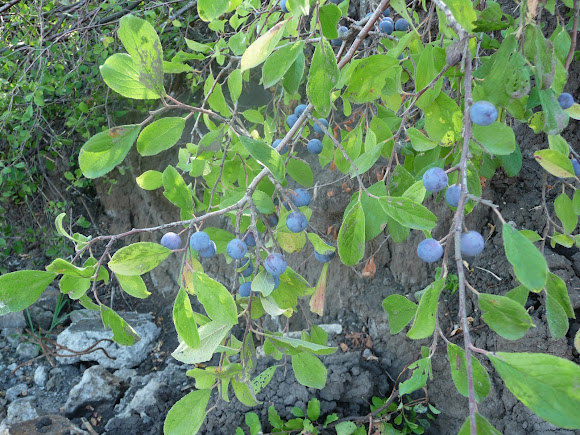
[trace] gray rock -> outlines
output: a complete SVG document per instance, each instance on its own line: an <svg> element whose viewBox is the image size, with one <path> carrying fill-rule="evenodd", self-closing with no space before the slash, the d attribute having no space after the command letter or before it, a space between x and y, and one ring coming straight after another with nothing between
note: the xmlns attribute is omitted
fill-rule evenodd
<svg viewBox="0 0 580 435"><path fill-rule="evenodd" d="M11 425L36 418L39 416L38 410L35 405L35 398L31 396L26 398L18 399L12 402L8 407L7 412L7 416L0 425L0 434L2 435L11 433L9 431Z"/></svg>
<svg viewBox="0 0 580 435"><path fill-rule="evenodd" d="M341 324L320 324L319 327L329 334L331 334L338 335L342 333L343 329Z"/></svg>
<svg viewBox="0 0 580 435"><path fill-rule="evenodd" d="M122 368L116 371L115 370L114 375L123 380L129 381L130 380L137 375L137 371L136 369Z"/></svg>
<svg viewBox="0 0 580 435"><path fill-rule="evenodd" d="M121 312L117 313L130 324L142 339L133 346L121 346L111 342L101 342L96 346L106 350L107 354L115 359L108 358L103 351L99 350L78 356L57 359L59 363L68 364L74 364L80 361L96 361L103 367L116 369L123 368L132 368L137 366L146 359L160 333L160 329L152 322L149 314L126 313ZM111 330L105 330L99 314L88 310L82 310L80 314L71 315L73 323L58 336L57 343L75 351L83 351L99 340L112 338L113 334Z"/></svg>
<svg viewBox="0 0 580 435"><path fill-rule="evenodd" d="M9 435L36 434L69 435L88 435L88 432L80 429L65 417L53 414L51 415L47 415L23 422L13 424L5 434Z"/></svg>
<svg viewBox="0 0 580 435"><path fill-rule="evenodd" d="M17 328L5 328L3 329L2 330L2 334L6 339L8 342L12 347L16 347L20 342L20 337L21 329Z"/></svg>
<svg viewBox="0 0 580 435"><path fill-rule="evenodd" d="M33 325L37 328L39 327L46 331L50 330L52 324L53 318L53 311L47 310L39 306L34 306L34 305L29 308L29 312Z"/></svg>
<svg viewBox="0 0 580 435"><path fill-rule="evenodd" d="M26 322L22 310L17 312L13 312L0 316L0 330L9 329L16 329L21 330L26 327Z"/></svg>
<svg viewBox="0 0 580 435"><path fill-rule="evenodd" d="M30 359L34 358L39 355L40 351L40 347L39 346L32 343L27 342L23 342L18 345L16 351L20 356L26 359Z"/></svg>
<svg viewBox="0 0 580 435"><path fill-rule="evenodd" d="M48 378L49 369L48 367L44 365L39 365L35 371L34 376L34 383L38 386L42 388L46 385Z"/></svg>
<svg viewBox="0 0 580 435"><path fill-rule="evenodd" d="M21 394L25 392L28 388L27 384L23 383L21 383L7 389L6 392L5 396L8 401L8 402L12 402L16 400Z"/></svg>
<svg viewBox="0 0 580 435"><path fill-rule="evenodd" d="M67 400L63 408L64 414L72 414L79 408L87 405L105 401L110 401L115 402L119 397L121 392L120 387L121 380L109 372L103 366L95 365L84 372L80 382L71 389Z"/></svg>

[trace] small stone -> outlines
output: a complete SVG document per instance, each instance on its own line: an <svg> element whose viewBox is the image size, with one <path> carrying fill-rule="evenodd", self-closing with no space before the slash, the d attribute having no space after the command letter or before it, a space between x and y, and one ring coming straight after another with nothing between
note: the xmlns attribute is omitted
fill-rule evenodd
<svg viewBox="0 0 580 435"><path fill-rule="evenodd" d="M24 383L20 383L6 390L5 396L9 403L14 401L28 389L28 385Z"/></svg>
<svg viewBox="0 0 580 435"><path fill-rule="evenodd" d="M99 347L104 348L108 355L116 359L111 359L101 350L84 354L77 356L56 359L60 364L75 364L80 361L95 361L100 365L107 368L115 369L136 367L146 359L160 333L160 328L153 323L149 314L128 313L118 312L120 316L132 326L141 339L133 346L123 346L107 341L99 343ZM111 339L113 335L112 330L104 328L100 316L89 310L81 310L81 312L71 316L73 323L57 336L57 344L76 351L83 351L92 344L102 339Z"/></svg>
<svg viewBox="0 0 580 435"><path fill-rule="evenodd" d="M10 329L23 330L26 326L26 322L24 316L23 311L16 311L18 312L13 312L0 316L0 330Z"/></svg>
<svg viewBox="0 0 580 435"><path fill-rule="evenodd" d="M42 365L37 367L34 374L34 384L42 388L46 385L48 378L49 367Z"/></svg>
<svg viewBox="0 0 580 435"><path fill-rule="evenodd" d="M341 334L343 330L342 325L338 324L320 324L319 327L329 334L332 334L337 335Z"/></svg>
<svg viewBox="0 0 580 435"><path fill-rule="evenodd" d="M26 359L30 359L34 358L39 355L40 351L40 347L39 346L32 343L24 342L19 344L16 350L17 354Z"/></svg>
<svg viewBox="0 0 580 435"><path fill-rule="evenodd" d="M31 396L26 398L17 399L10 404L7 409L7 416L0 426L0 434L10 433L6 430L14 424L33 419L39 417L38 410L35 405L35 398Z"/></svg>
<svg viewBox="0 0 580 435"><path fill-rule="evenodd" d="M60 415L51 414L23 422L12 425L8 433L9 435L32 434L76 435L89 435L86 431L80 429L76 426L68 419Z"/></svg>
<svg viewBox="0 0 580 435"><path fill-rule="evenodd" d="M95 365L85 371L79 383L72 388L63 409L64 413L69 414L73 414L76 410L89 404L93 404L106 401L110 402L114 402L120 397L120 386L121 380L109 372L103 367L99 365Z"/></svg>

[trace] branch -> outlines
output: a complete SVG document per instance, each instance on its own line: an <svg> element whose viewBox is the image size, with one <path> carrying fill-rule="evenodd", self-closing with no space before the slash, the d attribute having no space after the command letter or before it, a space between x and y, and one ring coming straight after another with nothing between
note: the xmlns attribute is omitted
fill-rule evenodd
<svg viewBox="0 0 580 435"><path fill-rule="evenodd" d="M574 0L574 19L572 33L571 42L571 46L565 62L565 69L568 70L570 65L571 64L575 49L578 30L580 11L580 0Z"/></svg>

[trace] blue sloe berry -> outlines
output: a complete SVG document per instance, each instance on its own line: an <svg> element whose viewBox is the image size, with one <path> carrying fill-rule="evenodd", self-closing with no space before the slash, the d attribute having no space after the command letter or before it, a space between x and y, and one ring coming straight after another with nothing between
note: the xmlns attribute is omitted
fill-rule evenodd
<svg viewBox="0 0 580 435"><path fill-rule="evenodd" d="M574 99L572 95L569 93L561 93L558 98L558 101L562 109L567 109L571 107L574 103Z"/></svg>
<svg viewBox="0 0 580 435"><path fill-rule="evenodd" d="M289 194L291 195L289 195L291 199L295 206L300 207L309 205L311 201L311 197L310 193L306 190L302 188L298 188Z"/></svg>
<svg viewBox="0 0 580 435"><path fill-rule="evenodd" d="M266 257L264 262L264 266L267 272L274 276L278 276L284 273L287 267L287 263L282 254L278 253L273 253Z"/></svg>
<svg viewBox="0 0 580 435"><path fill-rule="evenodd" d="M313 154L319 154L321 153L323 149L323 145L321 141L317 139L312 139L308 142L307 147L308 151Z"/></svg>
<svg viewBox="0 0 580 435"><path fill-rule="evenodd" d="M276 139L272 144L271 146L276 149L278 146L282 141L282 139ZM281 154L285 154L288 152L289 148L288 142L282 149L279 153Z"/></svg>
<svg viewBox="0 0 580 435"><path fill-rule="evenodd" d="M407 31L409 28L409 24L405 19L401 18L395 22L395 30L398 31Z"/></svg>
<svg viewBox="0 0 580 435"><path fill-rule="evenodd" d="M320 134L324 133L323 132L323 131L317 123L314 123L314 127L313 128L315 133ZM319 121L328 129L329 124L327 120L323 118L319 118Z"/></svg>
<svg viewBox="0 0 580 435"><path fill-rule="evenodd" d="M478 101L471 106L470 112L470 116L473 123L477 125L483 126L487 126L491 124L496 121L498 114L496 107L491 103L487 101Z"/></svg>
<svg viewBox="0 0 580 435"><path fill-rule="evenodd" d="M210 248L211 241L209 235L203 231L199 231L195 233L190 237L190 248L198 252Z"/></svg>
<svg viewBox="0 0 580 435"><path fill-rule="evenodd" d="M248 229L244 234L242 238L242 239L246 244L249 247L255 247L256 245L256 238L255 233ZM258 238L260 237L260 233L258 230L257 234Z"/></svg>
<svg viewBox="0 0 580 435"><path fill-rule="evenodd" d="M578 162L578 160L574 158L572 158L571 161L573 166L574 172L576 176L580 176L580 162Z"/></svg>
<svg viewBox="0 0 580 435"><path fill-rule="evenodd" d="M301 211L295 211L288 214L286 218L286 224L288 228L291 232L298 233L306 229L307 225L307 221L306 217Z"/></svg>
<svg viewBox="0 0 580 435"><path fill-rule="evenodd" d="M240 296L243 297L249 297L251 293L251 282L245 282L241 284L238 291Z"/></svg>
<svg viewBox="0 0 580 435"><path fill-rule="evenodd" d="M287 125L291 128L294 126L298 119L298 117L294 114L292 114L288 116L286 120Z"/></svg>
<svg viewBox="0 0 580 435"><path fill-rule="evenodd" d="M306 104L300 104L295 108L294 113L297 117L300 117L303 113L306 110L307 106Z"/></svg>
<svg viewBox="0 0 580 435"><path fill-rule="evenodd" d="M246 255L247 251L247 247L246 243L239 239L232 239L228 244L226 250L227 254L233 259L241 259Z"/></svg>
<svg viewBox="0 0 580 435"><path fill-rule="evenodd" d="M287 0L281 0L280 2L280 6L281 10L285 13L288 13L289 11L286 6Z"/></svg>
<svg viewBox="0 0 580 435"><path fill-rule="evenodd" d="M198 253L201 258L209 258L213 257L216 253L216 247L215 242L211 241L209 246L205 249L199 250Z"/></svg>
<svg viewBox="0 0 580 435"><path fill-rule="evenodd" d="M394 29L394 25L393 25L392 21L391 21L385 19L380 22L379 26L379 30L383 33L388 34L386 35L391 35Z"/></svg>
<svg viewBox="0 0 580 435"><path fill-rule="evenodd" d="M420 259L428 263L436 262L442 257L443 253L443 248L437 240L430 238L424 240L418 245L417 250L417 254Z"/></svg>
<svg viewBox="0 0 580 435"><path fill-rule="evenodd" d="M462 254L466 256L477 256L483 251L484 247L484 240L480 233L473 230L466 233L462 234L460 242L461 250Z"/></svg>
<svg viewBox="0 0 580 435"><path fill-rule="evenodd" d="M453 185L449 187L448 187L446 192L445 194L445 198L447 202L450 206L456 207L458 206L461 192L461 186L459 185Z"/></svg>
<svg viewBox="0 0 580 435"><path fill-rule="evenodd" d="M164 234L161 239L160 244L165 247L172 250L175 250L180 248L182 243L181 238L176 233L172 232L167 232L169 233Z"/></svg>
<svg viewBox="0 0 580 435"><path fill-rule="evenodd" d="M434 167L427 170L424 174L422 179L425 189L430 192L438 192L444 189L448 184L448 177L444 170L438 167Z"/></svg>
<svg viewBox="0 0 580 435"><path fill-rule="evenodd" d="M345 26L340 26L338 29L338 34L339 38L344 39L348 36L349 29Z"/></svg>
<svg viewBox="0 0 580 435"><path fill-rule="evenodd" d="M274 213L266 216L266 220L269 226L273 228L274 227L276 227L279 221L278 216Z"/></svg>

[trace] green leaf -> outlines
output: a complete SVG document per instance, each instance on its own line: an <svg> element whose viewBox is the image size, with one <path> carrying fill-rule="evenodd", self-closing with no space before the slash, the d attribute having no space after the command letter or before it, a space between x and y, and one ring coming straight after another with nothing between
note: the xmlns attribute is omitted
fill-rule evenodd
<svg viewBox="0 0 580 435"><path fill-rule="evenodd" d="M364 257L365 243L365 217L360 199L345 216L338 236L338 251L342 262L348 266L352 266L358 263Z"/></svg>
<svg viewBox="0 0 580 435"><path fill-rule="evenodd" d="M537 232L529 230L521 230L520 233L526 237L526 238L532 242L542 241L542 238Z"/></svg>
<svg viewBox="0 0 580 435"><path fill-rule="evenodd" d="M564 156L568 157L569 153L569 146L566 140L560 135L548 135L549 146L551 150L557 151L564 155Z"/></svg>
<svg viewBox="0 0 580 435"><path fill-rule="evenodd" d="M447 348L453 382L461 395L468 397L467 363L464 349L452 343L448 343ZM472 355L471 359L472 367L473 381L476 401L479 403L483 401L490 391L491 386L489 374L477 358Z"/></svg>
<svg viewBox="0 0 580 435"><path fill-rule="evenodd" d="M200 347L201 343L191 304L187 292L182 288L180 288L173 307L173 319L176 330L179 336L187 346L194 349Z"/></svg>
<svg viewBox="0 0 580 435"><path fill-rule="evenodd" d="M261 293L265 297L270 295L273 291L275 286L275 280L273 276L264 270L261 270L255 277L252 281L251 287L252 291L256 291Z"/></svg>
<svg viewBox="0 0 580 435"><path fill-rule="evenodd" d="M165 93L163 85L163 53L160 40L153 26L146 21L131 15L126 15L121 18L118 35L125 48L137 67L139 75L139 82L159 96L163 96Z"/></svg>
<svg viewBox="0 0 580 435"><path fill-rule="evenodd" d="M100 306L102 320L105 327L111 328L113 335L112 339L117 343L124 346L131 346L140 341L140 338L136 331L120 316L114 311L104 305Z"/></svg>
<svg viewBox="0 0 580 435"><path fill-rule="evenodd" d="M437 314L438 300L441 292L445 284L445 279L438 279L424 289L424 293L420 300L414 322L411 328L407 333L407 336L412 339L419 339L426 338L432 335L434 331Z"/></svg>
<svg viewBox="0 0 580 435"><path fill-rule="evenodd" d="M373 239L383 231L385 222L388 220L388 216L383 209L379 200L376 199L363 194L360 198L365 218L365 241L369 241ZM387 192L384 182L378 182L367 188L367 191L376 196L386 196ZM345 210L347 215L354 205L358 203L359 197L358 192L352 196L351 201ZM394 182L391 181L391 188Z"/></svg>
<svg viewBox="0 0 580 435"><path fill-rule="evenodd" d="M136 275L132 276L127 276L116 274L116 276L122 289L128 294L132 296L137 298L144 299L148 297L151 293L147 289L145 284L143 280L140 276Z"/></svg>
<svg viewBox="0 0 580 435"><path fill-rule="evenodd" d="M525 286L521 285L509 291L505 294L505 296L515 301L524 307L527 301L529 295L529 291Z"/></svg>
<svg viewBox="0 0 580 435"><path fill-rule="evenodd" d="M417 310L417 305L401 295L393 294L383 300L382 304L384 309L388 314L389 326L391 334L398 334L414 317Z"/></svg>
<svg viewBox="0 0 580 435"><path fill-rule="evenodd" d="M314 178L312 170L308 164L302 160L298 159L290 159L286 167L288 173L295 181L303 186L307 187L311 187L313 184L313 180Z"/></svg>
<svg viewBox="0 0 580 435"><path fill-rule="evenodd" d="M117 274L130 276L141 275L155 268L171 254L171 250L159 244L150 242L139 242L122 248L114 254L108 265L111 270Z"/></svg>
<svg viewBox="0 0 580 435"><path fill-rule="evenodd" d="M309 401L307 405L307 415L310 420L314 422L317 421L320 416L320 402L318 399L314 398L310 400Z"/></svg>
<svg viewBox="0 0 580 435"><path fill-rule="evenodd" d="M503 435L498 431L488 422L488 420L480 414L476 412L475 416L477 435ZM460 429L458 435L471 435L470 420L469 416Z"/></svg>
<svg viewBox="0 0 580 435"><path fill-rule="evenodd" d="M516 340L522 338L530 327L534 326L532 322L531 318L523 306L508 297L481 293L478 295L479 307L484 312L482 318L488 326L505 339L512 340Z"/></svg>
<svg viewBox="0 0 580 435"><path fill-rule="evenodd" d="M310 4L309 0L287 0L287 7L292 14L294 18L298 18L301 15L309 15Z"/></svg>
<svg viewBox="0 0 580 435"><path fill-rule="evenodd" d="M545 149L534 152L534 157L539 164L548 172L553 175L560 178L575 178L573 166L569 158L557 151L549 149Z"/></svg>
<svg viewBox="0 0 580 435"><path fill-rule="evenodd" d="M477 17L476 13L470 0L449 0L444 4L446 4L459 24L470 34L473 29L473 22L476 21Z"/></svg>
<svg viewBox="0 0 580 435"><path fill-rule="evenodd" d="M380 55L373 55L359 61L353 61L352 65L349 70L351 74L347 81L347 88L342 96L353 103L360 104L373 101L381 98L386 78L394 66L399 64L399 60L390 56Z"/></svg>
<svg viewBox="0 0 580 435"><path fill-rule="evenodd" d="M546 283L548 276L548 267L545 259L535 246L529 240L510 225L504 223L503 228L503 234L504 246L506 257L512 266L518 280L531 291L540 291Z"/></svg>
<svg viewBox="0 0 580 435"><path fill-rule="evenodd" d="M233 103L237 102L241 94L242 88L242 71L239 69L235 69L229 76L227 82L228 88L230 95L230 97Z"/></svg>
<svg viewBox="0 0 580 435"><path fill-rule="evenodd" d="M227 11L229 4L229 0L198 0L198 10L199 16L203 21L210 22L218 18Z"/></svg>
<svg viewBox="0 0 580 435"><path fill-rule="evenodd" d="M578 411L580 407L580 366L568 360L547 354L491 352L487 355L509 390L526 406L543 419L559 427L569 429L580 429L580 415Z"/></svg>
<svg viewBox="0 0 580 435"><path fill-rule="evenodd" d="M251 383L254 394L258 394L262 389L268 385L272 378L278 366L270 366L252 380Z"/></svg>
<svg viewBox="0 0 580 435"><path fill-rule="evenodd" d="M516 146L515 134L509 126L503 123L497 121L489 126L479 126L474 123L472 127L474 139L478 141L489 153L496 155L509 155L515 150Z"/></svg>
<svg viewBox="0 0 580 435"><path fill-rule="evenodd" d="M264 88L268 88L278 83L298 58L303 52L305 42L301 40L295 43L284 46L269 56L263 65L262 74L262 79Z"/></svg>
<svg viewBox="0 0 580 435"><path fill-rule="evenodd" d="M564 338L569 328L569 323L568 318L575 318L574 312L571 304L565 282L561 278L550 272L546 286L546 312L548 324L551 334L554 339Z"/></svg>
<svg viewBox="0 0 580 435"><path fill-rule="evenodd" d="M55 278L58 274L53 272L30 270L25 270L8 273L0 276L0 315L4 315L13 312L21 311L31 305L39 298L42 293Z"/></svg>
<svg viewBox="0 0 580 435"><path fill-rule="evenodd" d="M403 226L414 229L423 230L430 230L435 227L437 218L434 214L421 204L416 203L410 199L402 197L383 197L380 201L383 210L393 219Z"/></svg>
<svg viewBox="0 0 580 435"><path fill-rule="evenodd" d="M260 190L256 190L252 195L252 201L258 211L266 215L274 213L275 207L273 202L271 196L267 194Z"/></svg>
<svg viewBox="0 0 580 435"><path fill-rule="evenodd" d="M254 157L262 166L266 167L279 182L284 182L285 176L285 169L283 160L279 153L272 147L260 141L243 136L241 136L240 141L253 158Z"/></svg>
<svg viewBox="0 0 580 435"><path fill-rule="evenodd" d="M545 38L542 31L538 25L531 24L525 27L525 38L524 51L527 59L534 64L535 80L539 90L545 90L551 87L554 79L555 67L555 59L553 47L553 43Z"/></svg>
<svg viewBox="0 0 580 435"><path fill-rule="evenodd" d="M566 284L562 278L555 274L550 272L547 279L546 288L547 294L554 298L562 307L567 316L572 319L576 319L575 318L574 310L570 301L568 292Z"/></svg>
<svg viewBox="0 0 580 435"><path fill-rule="evenodd" d="M337 83L340 75L335 56L331 46L327 40L323 38L320 44L317 45L312 59L307 86L307 93L310 101L321 116L325 117L329 115L331 107L331 92Z"/></svg>
<svg viewBox="0 0 580 435"><path fill-rule="evenodd" d="M246 70L250 69L260 64L266 60L272 52L284 34L284 29L287 21L281 21L268 30L267 32L255 40L246 50L242 56L241 63L241 70L242 74Z"/></svg>
<svg viewBox="0 0 580 435"><path fill-rule="evenodd" d="M204 94L207 98L208 103L211 109L218 112L225 117L230 117L231 113L225 99L222 88L222 84L216 83L211 73L206 79L204 83Z"/></svg>
<svg viewBox="0 0 580 435"><path fill-rule="evenodd" d="M160 119L152 123L143 129L137 140L137 151L143 156L150 156L155 155L174 146L181 137L185 126L185 118L179 117L169 117Z"/></svg>
<svg viewBox="0 0 580 435"><path fill-rule="evenodd" d="M541 102L544 115L544 126L543 128L546 133L550 135L555 135L560 133L569 122L569 117L567 113L563 111L559 104L556 96L554 90L550 88L545 90L538 90L538 94Z"/></svg>
<svg viewBox="0 0 580 435"><path fill-rule="evenodd" d="M554 207L556 214L560 220L566 234L570 234L576 228L578 221L578 217L575 212L572 200L564 192L555 199L554 203Z"/></svg>
<svg viewBox="0 0 580 435"><path fill-rule="evenodd" d="M221 284L202 272L192 272L193 289L199 300L204 307L209 317L213 320L223 324L234 325L238 323L236 305L233 297L229 291Z"/></svg>
<svg viewBox="0 0 580 435"><path fill-rule="evenodd" d="M162 176L164 190L163 194L171 203L180 208L182 219L192 219L194 208L191 192L178 170L169 164L165 169Z"/></svg>
<svg viewBox="0 0 580 435"><path fill-rule="evenodd" d="M209 402L211 391L210 389L193 391L189 393L174 404L167 414L164 424L163 430L165 435L189 435L196 434L202 425L206 415L206 408Z"/></svg>
<svg viewBox="0 0 580 435"><path fill-rule="evenodd" d="M224 324L213 321L199 327L198 331L201 345L197 348L190 348L186 343L182 342L172 354L174 358L186 364L194 364L206 362L210 360L216 350L230 330L232 326L231 324Z"/></svg>
<svg viewBox="0 0 580 435"><path fill-rule="evenodd" d="M250 429L250 435L257 435L262 433L262 429L259 418L256 414L252 412L248 412L245 416L245 421L248 426ZM243 435L243 431L242 430L242 435Z"/></svg>
<svg viewBox="0 0 580 435"><path fill-rule="evenodd" d="M515 150L509 155L499 156L499 159L502 163L506 172L509 177L514 177L518 174L521 169L522 165L522 156L520 148L516 142Z"/></svg>
<svg viewBox="0 0 580 435"><path fill-rule="evenodd" d="M431 358L425 357L411 364L408 368L412 373L411 378L399 384L399 392L400 396L414 392L426 386L427 380L431 373Z"/></svg>
<svg viewBox="0 0 580 435"><path fill-rule="evenodd" d="M327 3L319 9L319 18L322 32L323 36L329 39L334 39L338 38L337 27L339 21L341 17L341 11L336 5L331 3Z"/></svg>
<svg viewBox="0 0 580 435"><path fill-rule="evenodd" d="M303 53L300 53L293 65L289 69L285 75L283 80L283 84L284 88L288 94L292 95L297 92L303 77L304 72L305 68L305 57Z"/></svg>
<svg viewBox="0 0 580 435"><path fill-rule="evenodd" d="M258 124L263 124L264 122L264 118L262 114L259 111L251 109L249 109L242 112L243 116L250 122Z"/></svg>
<svg viewBox="0 0 580 435"><path fill-rule="evenodd" d="M91 286L91 281L87 278L83 278L69 275L65 275L60 279L59 284L62 293L66 294L72 299L76 300L81 298Z"/></svg>
<svg viewBox="0 0 580 435"><path fill-rule="evenodd" d="M247 406L254 406L258 404L258 402L254 396L253 392L250 388L247 383L236 381L235 377L231 377L231 383L235 394L237 399L243 404Z"/></svg>
<svg viewBox="0 0 580 435"><path fill-rule="evenodd" d="M310 337L310 341L317 344L325 346L327 344L328 340L328 333L322 328L317 325L312 325L311 330Z"/></svg>
<svg viewBox="0 0 580 435"><path fill-rule="evenodd" d="M136 178L136 182L142 189L147 190L154 190L160 188L163 184L162 177L162 173L158 171L154 170L148 170Z"/></svg>
<svg viewBox="0 0 580 435"><path fill-rule="evenodd" d="M57 258L50 264L46 268L47 271L65 275L87 278L92 277L95 273L95 268L91 266L87 267L80 268L73 265L69 262L61 258Z"/></svg>
<svg viewBox="0 0 580 435"><path fill-rule="evenodd" d="M335 352L337 348L333 347L324 346L314 343L273 334L274 333L265 332L265 336L273 342L276 346L281 347L287 349L293 349L302 352L310 352L319 355L327 355L331 354Z"/></svg>
<svg viewBox="0 0 580 435"><path fill-rule="evenodd" d="M335 248L334 248L320 238L321 237L314 233L307 233L307 237L312 244L316 252L322 255L327 255L335 252Z"/></svg>
<svg viewBox="0 0 580 435"><path fill-rule="evenodd" d="M356 424L350 421L343 421L345 422L338 423L335 427L335 428L337 435L351 435L355 432L357 428Z"/></svg>
<svg viewBox="0 0 580 435"><path fill-rule="evenodd" d="M79 154L79 167L85 176L92 179L100 177L106 174L123 161L138 135L140 130L140 125L124 125L126 126L115 127L97 134L90 138L82 147Z"/></svg>
<svg viewBox="0 0 580 435"><path fill-rule="evenodd" d="M432 149L439 145L438 143L432 140L427 137L419 130L413 127L408 129L407 130L407 135L411 141L412 146L416 151L421 152L427 151Z"/></svg>
<svg viewBox="0 0 580 435"><path fill-rule="evenodd" d="M117 53L107 58L104 64L100 66L100 72L107 86L124 97L135 99L158 99L162 96L156 90L152 90L147 82L143 83L138 65L133 60L130 55L123 53Z"/></svg>
<svg viewBox="0 0 580 435"><path fill-rule="evenodd" d="M299 383L308 387L320 389L324 388L326 384L327 370L323 363L314 355L308 352L302 352L292 355L292 368Z"/></svg>

